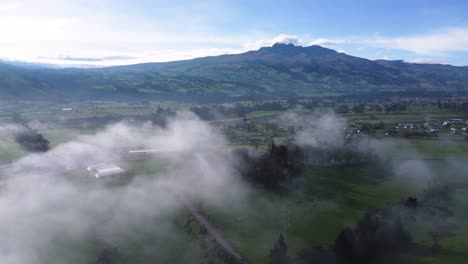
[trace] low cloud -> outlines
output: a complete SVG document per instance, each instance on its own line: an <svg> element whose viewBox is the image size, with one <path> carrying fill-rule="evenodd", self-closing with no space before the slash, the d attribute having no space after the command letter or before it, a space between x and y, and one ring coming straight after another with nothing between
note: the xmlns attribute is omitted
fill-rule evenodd
<svg viewBox="0 0 468 264"><path fill-rule="evenodd" d="M10 12L19 8L20 6L19 4L12 2L8 2L1 5L3 6L0 6L0 13L5 13Z"/></svg>
<svg viewBox="0 0 468 264"><path fill-rule="evenodd" d="M370 45L384 48L405 50L421 54L432 54L439 55L445 52L468 51L468 28L448 28L425 34L412 35L392 37L378 36L373 37L366 42Z"/></svg>
<svg viewBox="0 0 468 264"><path fill-rule="evenodd" d="M205 49L185 49L181 50L171 49L166 49L154 52L139 52L117 55L94 56L95 54L66 55L62 55L51 57L38 57L35 59L30 61L37 63L52 65L60 67L103 67L117 65L124 65L153 62L164 62L191 59L201 57L241 53L247 51L246 49L232 49L228 48L224 49L220 48L207 48Z"/></svg>
<svg viewBox="0 0 468 264"><path fill-rule="evenodd" d="M338 116L331 112L329 113L315 113L311 116L300 116L295 113L286 113L284 117L289 120L293 120L297 124L303 124L302 129L298 131L293 141L300 146L309 147L320 149L330 149L342 147L344 144L343 131L347 126L347 120Z"/></svg>
<svg viewBox="0 0 468 264"><path fill-rule="evenodd" d="M286 44L292 44L298 46L304 45L303 44L303 43L297 35L292 35L281 33L283 34L278 35L271 39L257 41L253 43L249 43L246 45L248 49L257 49L261 47L266 47L271 46L277 43Z"/></svg>
<svg viewBox="0 0 468 264"><path fill-rule="evenodd" d="M333 39L323 38L319 38L310 42L309 45L316 45L328 47L339 45L345 43L345 41L343 40Z"/></svg>
<svg viewBox="0 0 468 264"><path fill-rule="evenodd" d="M72 250L79 257L82 253L75 243L91 245L101 248L103 243L95 244L99 241L105 241L105 244L117 247L127 245L130 237L138 230L144 231L150 229L158 238L173 237L177 234L173 221L174 215L180 212L182 205L172 193L176 192L193 200L208 205L222 207L228 201L241 201L247 188L241 182L232 166L235 161L223 135L206 122L200 121L193 113L181 113L164 128L146 124L132 125L124 123L115 124L93 135L80 136L72 141L60 145L43 154L31 154L15 162L12 167L0 172L1 187L0 200L0 233L6 238L5 243L0 243L0 258L4 264L69 263L72 257L65 253ZM131 166L120 154L132 147L161 149L160 157L150 162L155 163L162 162L167 165L155 172L140 173L126 186L109 186L98 183L85 169L87 165L105 162L114 162L124 167ZM15 132L19 127L12 125L1 125L0 135L8 136ZM151 250L166 250L162 245ZM1 137L0 142L5 142L5 137Z"/></svg>
<svg viewBox="0 0 468 264"><path fill-rule="evenodd" d="M448 61L442 59L428 58L415 58L417 59L412 59L405 61L411 63L429 64L449 64Z"/></svg>
<svg viewBox="0 0 468 264"><path fill-rule="evenodd" d="M276 43L287 44L302 45L302 43L298 36L295 35L281 34L271 40L271 43L275 44Z"/></svg>
<svg viewBox="0 0 468 264"><path fill-rule="evenodd" d="M81 57L65 56L56 58L56 59L61 60L70 61L89 62L100 62L107 61L126 60L136 59L139 57L131 56L126 56L122 55L120 56L116 55L116 56L93 57Z"/></svg>

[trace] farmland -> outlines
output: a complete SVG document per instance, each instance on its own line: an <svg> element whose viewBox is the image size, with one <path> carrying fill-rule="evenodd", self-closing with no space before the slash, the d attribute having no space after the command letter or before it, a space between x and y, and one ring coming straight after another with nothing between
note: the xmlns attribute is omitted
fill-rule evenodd
<svg viewBox="0 0 468 264"><path fill-rule="evenodd" d="M295 255L303 249L312 246L331 247L340 231L347 226L353 226L366 212L378 210L400 202L408 197L423 197L424 193L437 185L461 186L452 190L447 208L454 213L448 221L462 223L468 221L466 210L466 179L463 174L468 152L468 145L461 136L453 135L448 131L441 131L438 139L389 137L385 135L386 129L378 128L373 131L372 144L378 158L370 164L343 166L308 166L303 169L300 176L286 182L280 190L272 189L246 182L248 189L247 194L241 199L228 200L221 206L208 203L193 197L194 201L206 217L234 246L250 263L266 263L270 250L280 234L284 235L289 255ZM107 243L118 249L118 263L143 263L156 259L162 263L209 262L222 263L223 259L217 254L213 243L182 206L161 217L157 212L146 212L143 218L129 224L119 232L114 231L120 227L118 210L114 219L95 231L99 237L105 237ZM21 107L4 104L1 114L4 123L12 122L12 109L44 135L53 149L84 136L91 136L101 131L114 122L151 122L160 107L175 111L197 106L187 104L151 102L144 104L89 102L59 106L25 104ZM228 116L205 121L227 136L231 149L241 149L267 151L272 140L278 144L290 142L293 136L289 127L297 125L290 117L291 113L304 116L331 112L324 105L312 110L295 108L291 109L249 112L243 117ZM453 234L440 238L441 251L436 254L429 253L433 242L428 234L435 228L424 220L424 214L420 213L415 223L408 222L407 227L412 235L414 248L390 256L381 263L391 263L396 260L402 263L460 263L466 256L468 229L465 224L458 224ZM432 106L412 106L402 112L392 113L369 112L364 114L342 114L348 126L354 123L384 124L386 128L405 122L440 122L452 118L464 118L459 113L439 110ZM102 255L102 246L82 238L58 236L53 244L60 247L50 249L56 260L72 263L87 263ZM123 161L123 165L134 178L130 186L135 189L143 178L164 177L168 164L156 159ZM10 138L2 147L1 163L6 164L29 155ZM166 189L157 187L154 191L164 194L171 203L179 203ZM83 188L98 188L90 181ZM164 227L171 233L161 232L155 225ZM118 193L123 186L113 190ZM74 110L64 111L65 106ZM106 117L97 121L95 117Z"/></svg>

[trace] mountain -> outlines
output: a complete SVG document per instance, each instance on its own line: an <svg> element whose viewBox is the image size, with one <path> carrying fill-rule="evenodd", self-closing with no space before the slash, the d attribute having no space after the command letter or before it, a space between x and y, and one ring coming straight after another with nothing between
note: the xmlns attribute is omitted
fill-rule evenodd
<svg viewBox="0 0 468 264"><path fill-rule="evenodd" d="M46 63L39 63L20 61L8 60L4 59L0 59L0 63L3 64L7 64L19 67L20 68L31 69L35 69L54 68L62 68L64 67L59 67L59 65L50 64Z"/></svg>
<svg viewBox="0 0 468 264"><path fill-rule="evenodd" d="M370 60L352 56L319 46L302 47L289 44L276 44L271 47L266 47L240 54L225 55L199 58L190 60L161 63L146 63L126 66L86 69L71 68L65 69L31 69L15 67L7 64L0 64L0 97L12 99L99 99L138 98L144 99L187 98L229 98L239 96L252 95L268 97L305 96L333 94L349 94L367 92L398 91L461 91L468 90L468 67L459 67L448 65L407 63L402 61Z"/></svg>

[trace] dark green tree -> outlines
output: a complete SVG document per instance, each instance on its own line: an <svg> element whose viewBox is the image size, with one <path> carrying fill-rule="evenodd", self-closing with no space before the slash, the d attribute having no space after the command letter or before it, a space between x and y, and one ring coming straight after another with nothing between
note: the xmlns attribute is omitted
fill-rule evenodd
<svg viewBox="0 0 468 264"><path fill-rule="evenodd" d="M289 256L287 256L287 246L284 240L284 238L282 234L280 234L279 238L275 245L274 245L273 249L270 250L270 252L268 260L268 264L290 264L291 260Z"/></svg>

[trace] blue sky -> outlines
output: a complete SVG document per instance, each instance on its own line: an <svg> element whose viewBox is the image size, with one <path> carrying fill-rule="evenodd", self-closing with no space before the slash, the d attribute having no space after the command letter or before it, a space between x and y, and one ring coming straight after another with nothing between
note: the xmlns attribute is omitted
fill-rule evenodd
<svg viewBox="0 0 468 264"><path fill-rule="evenodd" d="M411 62L444 63L468 66L468 1L370 0L284 1L242 0L221 1L207 0L203 1L115 0L0 0L0 58L12 60L52 63L67 65L96 65L100 66L155 61L169 61L203 56L236 53L271 45L275 42L284 42L307 46L314 44L323 45L356 56L372 59L401 59Z"/></svg>

